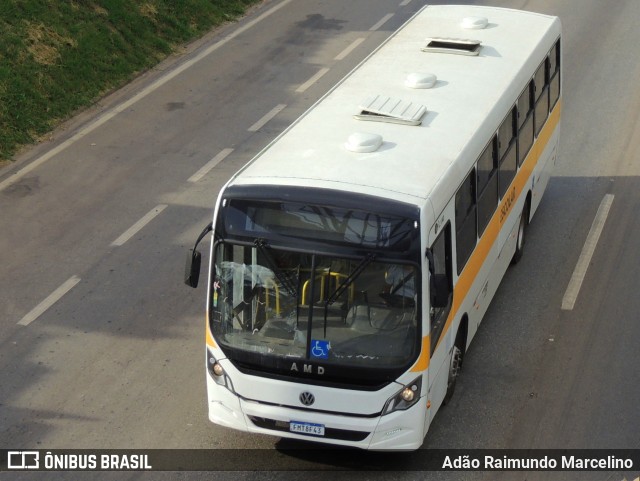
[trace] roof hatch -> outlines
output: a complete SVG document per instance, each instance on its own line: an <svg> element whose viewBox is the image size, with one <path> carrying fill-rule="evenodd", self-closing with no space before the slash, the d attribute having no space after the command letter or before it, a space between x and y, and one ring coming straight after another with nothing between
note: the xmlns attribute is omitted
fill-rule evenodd
<svg viewBox="0 0 640 481"><path fill-rule="evenodd" d="M377 95L377 96L368 98L364 103L359 106L360 110L358 114L354 115L355 119L362 120L395 123L407 125L420 125L423 117L427 110L425 106L418 104L398 99L394 99L386 96Z"/></svg>
<svg viewBox="0 0 640 481"><path fill-rule="evenodd" d="M427 45L421 49L425 52L447 53L471 56L478 56L482 41L467 39L432 37L427 39Z"/></svg>

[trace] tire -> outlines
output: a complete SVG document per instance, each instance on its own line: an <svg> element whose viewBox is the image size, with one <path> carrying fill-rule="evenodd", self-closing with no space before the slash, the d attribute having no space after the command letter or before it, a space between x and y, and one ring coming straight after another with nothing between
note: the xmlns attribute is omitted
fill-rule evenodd
<svg viewBox="0 0 640 481"><path fill-rule="evenodd" d="M518 228L516 243L516 249L512 259L512 264L516 264L519 262L523 255L526 242L526 232L528 224L529 212L529 206L527 202L520 217Z"/></svg>
<svg viewBox="0 0 640 481"><path fill-rule="evenodd" d="M461 348L457 344L453 346L450 363L447 388L447 391L443 400L443 404L448 404L452 397L454 393L457 379L459 375L462 364L463 352Z"/></svg>

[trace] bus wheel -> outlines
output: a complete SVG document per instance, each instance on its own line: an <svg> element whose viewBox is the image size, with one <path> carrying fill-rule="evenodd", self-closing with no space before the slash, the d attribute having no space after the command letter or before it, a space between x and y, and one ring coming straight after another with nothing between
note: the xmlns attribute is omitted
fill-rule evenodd
<svg viewBox="0 0 640 481"><path fill-rule="evenodd" d="M519 262L523 255L526 238L526 231L528 223L529 213L529 206L527 202L520 217L517 235L516 244L516 249L512 259L512 263L515 264Z"/></svg>
<svg viewBox="0 0 640 481"><path fill-rule="evenodd" d="M448 378L447 391L443 400L443 404L447 404L452 397L454 392L457 379L462 365L462 361L463 353L461 348L456 344L453 347L451 357Z"/></svg>

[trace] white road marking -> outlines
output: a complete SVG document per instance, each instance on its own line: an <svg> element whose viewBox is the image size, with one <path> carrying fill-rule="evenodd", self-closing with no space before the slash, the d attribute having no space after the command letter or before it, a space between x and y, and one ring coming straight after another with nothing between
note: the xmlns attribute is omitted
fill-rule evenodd
<svg viewBox="0 0 640 481"><path fill-rule="evenodd" d="M405 6L409 4L412 0L404 0L398 5L401 6Z"/></svg>
<svg viewBox="0 0 640 481"><path fill-rule="evenodd" d="M614 198L614 194L606 194L601 202L590 230L567 288L562 301L562 310L571 310L573 309L590 263L606 221L608 215Z"/></svg>
<svg viewBox="0 0 640 481"><path fill-rule="evenodd" d="M216 166L225 158L235 150L230 148L226 148L221 151L206 164L188 179L188 182L195 183L197 182Z"/></svg>
<svg viewBox="0 0 640 481"><path fill-rule="evenodd" d="M345 58L362 43L365 39L366 38L358 38L354 41L346 48L335 57L334 56L334 60L342 60Z"/></svg>
<svg viewBox="0 0 640 481"><path fill-rule="evenodd" d="M130 239L152 220L162 212L167 206L166 204L162 204L155 207L137 222L114 241L112 242L111 246L121 246L125 243Z"/></svg>
<svg viewBox="0 0 640 481"><path fill-rule="evenodd" d="M256 132L272 119L285 108L286 108L286 104L279 104L249 128L248 131L252 132Z"/></svg>
<svg viewBox="0 0 640 481"><path fill-rule="evenodd" d="M296 92L300 93L305 91L314 84L323 76L328 72L329 72L329 68L322 68L306 82L299 86L296 90Z"/></svg>
<svg viewBox="0 0 640 481"><path fill-rule="evenodd" d="M248 23L234 31L192 58L153 82L130 99L116 106L79 131L74 135L24 167L0 183L0 191L20 180L24 176L102 125L120 113L128 109L134 104L168 82L188 69L227 43L248 30L292 1L293 0L283 0L283 1Z"/></svg>
<svg viewBox="0 0 640 481"><path fill-rule="evenodd" d="M369 29L369 31L375 31L382 27L386 22L394 16L394 14L386 14L382 19Z"/></svg>
<svg viewBox="0 0 640 481"><path fill-rule="evenodd" d="M26 326L35 320L62 298L67 293L76 285L80 282L80 278L74 275L65 282L33 309L22 318L18 323L18 325Z"/></svg>

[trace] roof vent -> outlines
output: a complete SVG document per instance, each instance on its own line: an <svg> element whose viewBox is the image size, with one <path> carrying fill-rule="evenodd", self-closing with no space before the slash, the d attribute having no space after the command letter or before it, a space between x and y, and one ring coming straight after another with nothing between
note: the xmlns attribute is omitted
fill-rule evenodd
<svg viewBox="0 0 640 481"><path fill-rule="evenodd" d="M348 151L358 153L368 153L376 151L382 144L383 140L381 135L362 132L358 132L350 135L345 143L345 147Z"/></svg>
<svg viewBox="0 0 640 481"><path fill-rule="evenodd" d="M488 20L486 17L470 16L462 19L460 26L465 29L477 30L486 28L488 24Z"/></svg>
<svg viewBox="0 0 640 481"><path fill-rule="evenodd" d="M405 86L416 89L427 89L432 88L435 84L437 80L436 75L429 73L412 73L407 76L405 82Z"/></svg>
<svg viewBox="0 0 640 481"><path fill-rule="evenodd" d="M359 106L360 112L354 116L355 119L362 120L395 123L407 125L420 125L422 118L426 112L426 107L422 105L397 99L393 99L385 96L377 95L378 96L368 98L364 103Z"/></svg>
<svg viewBox="0 0 640 481"><path fill-rule="evenodd" d="M481 41L477 40L450 38L445 38L436 37L432 38L428 38L426 46L422 48L422 51L438 53L447 53L471 56L478 56L480 51Z"/></svg>

